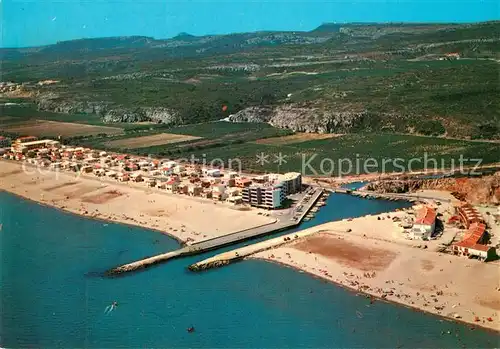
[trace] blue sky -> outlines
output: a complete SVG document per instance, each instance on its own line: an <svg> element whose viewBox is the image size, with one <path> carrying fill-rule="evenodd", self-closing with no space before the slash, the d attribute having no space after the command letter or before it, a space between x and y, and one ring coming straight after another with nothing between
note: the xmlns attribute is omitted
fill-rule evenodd
<svg viewBox="0 0 500 349"><path fill-rule="evenodd" d="M490 0L365 0L306 1L284 0L260 1L224 0L220 1L122 0L118 1L112 0L0 0L2 19L2 36L1 47L22 47L49 44L64 40L95 37L137 35L151 36L157 38L166 38L174 36L180 32L187 32L194 35L217 34L263 30L311 30L325 22L386 22L390 21L421 22L471 22L498 19L500 14L499 2Z"/></svg>

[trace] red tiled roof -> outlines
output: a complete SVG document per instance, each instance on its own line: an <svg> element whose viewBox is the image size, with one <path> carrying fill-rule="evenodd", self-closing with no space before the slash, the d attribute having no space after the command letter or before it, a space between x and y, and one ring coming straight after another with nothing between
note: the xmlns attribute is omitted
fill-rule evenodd
<svg viewBox="0 0 500 349"><path fill-rule="evenodd" d="M419 210L415 223L415 224L432 225L435 221L437 214L435 210L427 206L426 206Z"/></svg>
<svg viewBox="0 0 500 349"><path fill-rule="evenodd" d="M476 222L483 222L483 219L481 215L472 205L468 204L462 204L464 205L458 207L458 210L461 216L465 221L465 223L470 224Z"/></svg>
<svg viewBox="0 0 500 349"><path fill-rule="evenodd" d="M470 227L467 233L463 239L459 242L454 244L455 246L485 250L485 248L487 252L488 246L479 244L479 242L482 238L485 232L486 228L485 224L481 223L473 223ZM479 247L484 246L486 247Z"/></svg>
<svg viewBox="0 0 500 349"><path fill-rule="evenodd" d="M472 249L486 252L492 247L486 245L480 244L476 244L472 246L468 249Z"/></svg>

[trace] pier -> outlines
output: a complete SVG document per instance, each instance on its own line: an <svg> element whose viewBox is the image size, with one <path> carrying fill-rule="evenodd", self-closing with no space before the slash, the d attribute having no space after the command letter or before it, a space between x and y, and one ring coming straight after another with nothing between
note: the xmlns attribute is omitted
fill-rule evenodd
<svg viewBox="0 0 500 349"><path fill-rule="evenodd" d="M114 275L146 268L172 259L184 256L199 254L233 244L254 238L282 231L298 226L311 209L316 203L323 193L323 189L315 187L311 193L303 197L285 218L281 218L274 223L245 230L197 242L177 250L146 258L117 267L107 271L106 275Z"/></svg>
<svg viewBox="0 0 500 349"><path fill-rule="evenodd" d="M189 270L194 271L201 271L213 268L221 267L240 260L253 254L281 246L290 242L310 235L316 233L327 231L324 229L318 229L318 225L301 231L274 238L246 246L237 249L222 253L193 264L188 267Z"/></svg>

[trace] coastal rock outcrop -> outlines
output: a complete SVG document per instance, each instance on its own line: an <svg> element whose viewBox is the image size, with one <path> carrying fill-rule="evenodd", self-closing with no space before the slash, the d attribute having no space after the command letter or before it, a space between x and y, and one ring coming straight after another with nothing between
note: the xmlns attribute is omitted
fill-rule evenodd
<svg viewBox="0 0 500 349"><path fill-rule="evenodd" d="M495 174L478 178L451 178L429 179L386 180L376 181L369 183L365 188L366 190L373 191L380 193L399 193L414 192L421 189L430 189L445 190L453 193L458 199L467 201L476 204L500 204L500 171L497 171Z"/></svg>
<svg viewBox="0 0 500 349"><path fill-rule="evenodd" d="M54 92L50 92L36 95L35 101L39 110L71 114L81 113L88 114L95 114L101 117L103 122L110 123L124 122L127 123L142 122L146 121L158 123L171 124L176 124L182 121L176 112L171 109L163 107L138 107L131 109L115 105L109 102L97 101L90 101L68 100Z"/></svg>
<svg viewBox="0 0 500 349"><path fill-rule="evenodd" d="M367 115L365 111L359 112L337 112L330 110L323 110L319 108L314 108L290 106L281 106L275 109L275 112L269 123L276 127L293 129L293 131L304 132L329 133L342 132L348 131L355 127L358 122Z"/></svg>
<svg viewBox="0 0 500 349"><path fill-rule="evenodd" d="M269 122L273 115L273 109L269 107L248 107L233 114L228 117L228 121L233 122L258 122L256 123L265 122Z"/></svg>
<svg viewBox="0 0 500 349"><path fill-rule="evenodd" d="M228 121L235 122L263 122L268 123L274 127L290 129L297 132L309 132L322 133L345 132L355 128L364 118L369 117L367 111L350 112L326 110L316 107L311 107L295 105L284 105L275 107L248 107L228 117Z"/></svg>

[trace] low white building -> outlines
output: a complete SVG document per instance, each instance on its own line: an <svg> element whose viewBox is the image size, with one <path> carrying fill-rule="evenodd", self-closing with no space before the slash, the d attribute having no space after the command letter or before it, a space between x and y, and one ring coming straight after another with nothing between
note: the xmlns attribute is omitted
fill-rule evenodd
<svg viewBox="0 0 500 349"><path fill-rule="evenodd" d="M119 181L124 182L129 181L129 179L130 179L128 174L121 172L122 173L118 173L117 178Z"/></svg>
<svg viewBox="0 0 500 349"><path fill-rule="evenodd" d="M152 178L146 178L145 182L146 181L147 186L151 187L155 187L156 185L156 179Z"/></svg>
<svg viewBox="0 0 500 349"><path fill-rule="evenodd" d="M258 183L264 183L269 181L270 179L269 175L261 175L254 177L254 181Z"/></svg>
<svg viewBox="0 0 500 349"><path fill-rule="evenodd" d="M221 175L221 171L218 169L210 169L206 171L206 175L210 177L220 177Z"/></svg>
<svg viewBox="0 0 500 349"><path fill-rule="evenodd" d="M142 174L138 172L135 172L131 174L130 177L133 181L138 182L144 181L143 180Z"/></svg>
<svg viewBox="0 0 500 349"><path fill-rule="evenodd" d="M109 171L105 173L106 176L110 178L115 178L117 177L117 173L114 171Z"/></svg>
<svg viewBox="0 0 500 349"><path fill-rule="evenodd" d="M162 162L162 166L165 167L173 168L177 166L178 165L176 161L165 161L167 162Z"/></svg>
<svg viewBox="0 0 500 349"><path fill-rule="evenodd" d="M100 169L94 169L94 175L95 175L99 177L104 176L106 172L104 169L98 168Z"/></svg>
<svg viewBox="0 0 500 349"><path fill-rule="evenodd" d="M233 172L229 172L227 175L227 178L230 179L234 179L238 177L238 175L239 177L238 172L232 171Z"/></svg>
<svg viewBox="0 0 500 349"><path fill-rule="evenodd" d="M176 192L179 186L179 183L176 181L172 179L171 179L165 183L165 187L166 191L172 193Z"/></svg>
<svg viewBox="0 0 500 349"><path fill-rule="evenodd" d="M236 205L237 204L241 204L243 201L241 196L228 196L226 200L228 202Z"/></svg>
<svg viewBox="0 0 500 349"><path fill-rule="evenodd" d="M142 160L137 163L141 168L146 168L150 166L150 162L146 160Z"/></svg>
<svg viewBox="0 0 500 349"><path fill-rule="evenodd" d="M173 174L174 172L174 167L172 167L164 166L163 168L162 166L161 172L164 176L168 176Z"/></svg>
<svg viewBox="0 0 500 349"><path fill-rule="evenodd" d="M217 192L223 193L225 192L227 188L226 185L222 184L216 184L211 188L213 188L212 191Z"/></svg>
<svg viewBox="0 0 500 349"><path fill-rule="evenodd" d="M176 174L181 174L186 171L185 167L182 165L178 165L174 167L173 172Z"/></svg>

